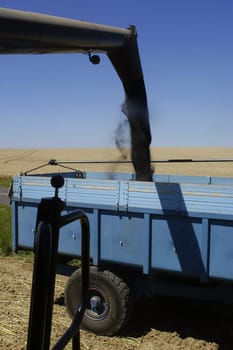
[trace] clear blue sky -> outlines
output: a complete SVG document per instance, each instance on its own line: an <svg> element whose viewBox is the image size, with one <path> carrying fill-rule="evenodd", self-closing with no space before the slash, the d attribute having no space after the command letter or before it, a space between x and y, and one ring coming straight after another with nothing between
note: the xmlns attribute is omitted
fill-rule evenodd
<svg viewBox="0 0 233 350"><path fill-rule="evenodd" d="M132 24L136 25L138 32L138 41L147 92L150 115L152 136L152 146L233 146L233 0L56 0L0 0L0 7L10 8L44 13L126 28ZM124 99L124 93L119 79L105 55L101 55L101 64L97 66L90 64L86 55L36 55L2 55L0 68L1 80L0 88L1 102L0 148L82 147L114 147L114 133L119 122L123 120L120 106Z"/></svg>

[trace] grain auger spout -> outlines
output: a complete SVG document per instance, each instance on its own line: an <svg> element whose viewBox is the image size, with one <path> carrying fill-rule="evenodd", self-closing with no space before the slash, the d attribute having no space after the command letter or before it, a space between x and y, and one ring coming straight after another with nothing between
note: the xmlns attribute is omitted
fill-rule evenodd
<svg viewBox="0 0 233 350"><path fill-rule="evenodd" d="M106 53L121 80L125 93L125 101L123 109L129 121L131 132L131 148L132 160L135 170L137 180L151 181L152 177L152 173L150 163L150 149L151 137L146 93L142 69L139 54L137 42L137 34L134 26L125 29L75 20L34 13L0 8L0 54L38 54L61 53L88 53L91 63L98 63L98 56L92 56L92 53Z"/></svg>

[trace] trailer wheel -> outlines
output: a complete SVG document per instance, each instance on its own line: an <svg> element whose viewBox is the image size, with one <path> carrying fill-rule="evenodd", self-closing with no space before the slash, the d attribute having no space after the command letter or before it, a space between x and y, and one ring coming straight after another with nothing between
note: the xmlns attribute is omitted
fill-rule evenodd
<svg viewBox="0 0 233 350"><path fill-rule="evenodd" d="M106 335L110 336L117 333L127 322L130 316L132 305L129 288L123 280L108 270L100 271L95 267L90 267L89 282L89 287L88 306L85 312L81 325L82 328L91 331L96 334L101 335ZM65 290L65 302L69 315L73 318L79 304L81 285L81 272L78 268L71 276L67 283Z"/></svg>

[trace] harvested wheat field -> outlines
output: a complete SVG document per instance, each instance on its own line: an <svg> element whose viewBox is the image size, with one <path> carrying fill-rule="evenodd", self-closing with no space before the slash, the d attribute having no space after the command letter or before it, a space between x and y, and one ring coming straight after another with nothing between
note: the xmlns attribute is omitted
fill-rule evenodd
<svg viewBox="0 0 233 350"><path fill-rule="evenodd" d="M201 350L231 350L233 342L233 332L232 328L233 320L233 308L228 305L187 300L179 298L158 297L151 300L143 300L136 305L134 313L128 326L120 335L112 337L97 336L81 329L81 350ZM32 261L15 256L10 257L0 257L0 273L1 277L0 292L0 305L1 309L0 318L0 348L4 350L24 350L26 346L32 270ZM51 341L51 345L55 343L70 324L70 320L67 315L63 301L63 292L67 277L57 275ZM66 347L71 350L71 343Z"/></svg>
<svg viewBox="0 0 233 350"><path fill-rule="evenodd" d="M186 300L181 298L156 297L151 300L142 300L136 304L133 315L126 329L119 335L112 337L101 337L85 331L81 331L81 350L88 350L229 350L233 349L233 307L225 304ZM1 278L0 289L0 349L17 350L26 349L28 316L29 310L32 270L33 264L31 258L14 256L6 257L0 256L0 274ZM47 163L49 159L66 160L119 160L120 156L118 151L114 149L17 149L0 149L0 175L15 175L22 171L24 172ZM233 163L187 163L155 164L155 172L162 173L227 176L233 176ZM233 148L157 148L152 150L152 159L174 159L178 158L187 159L206 159L233 158ZM63 299L63 291L68 277L57 275L51 342L53 344L70 324L70 320L66 312ZM80 170L133 171L130 165L115 164L97 165L82 165ZM63 171L61 167L47 167L38 169L38 172ZM71 349L71 345L67 345L67 349Z"/></svg>
<svg viewBox="0 0 233 350"><path fill-rule="evenodd" d="M49 159L55 159L61 161L70 161L74 160L83 161L88 160L96 161L121 160L121 155L119 151L113 148L107 149L67 149L0 149L0 175L15 175L41 166L48 163ZM151 160L180 159L233 159L233 148L184 148L175 147L171 148L151 148ZM233 176L233 162L227 163L155 163L153 166L156 173L184 174L191 175ZM131 164L119 164L69 164L68 166L81 170L88 171L107 171L134 172ZM64 171L64 168L51 166L36 170L38 172L45 172ZM130 158L128 151L128 160Z"/></svg>

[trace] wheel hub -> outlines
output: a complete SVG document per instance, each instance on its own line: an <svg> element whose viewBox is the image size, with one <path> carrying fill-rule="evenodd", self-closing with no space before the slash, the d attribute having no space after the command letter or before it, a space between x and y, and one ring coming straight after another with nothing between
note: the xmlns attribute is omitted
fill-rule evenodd
<svg viewBox="0 0 233 350"><path fill-rule="evenodd" d="M89 307L86 311L86 315L91 318L96 319L103 319L106 315L108 311L108 307L106 301L105 303L104 299L97 295L93 295L89 300Z"/></svg>
<svg viewBox="0 0 233 350"><path fill-rule="evenodd" d="M96 296L94 296L90 299L90 303L91 309L92 311L99 314L100 313L103 311L103 307L104 307L103 303L100 297Z"/></svg>

